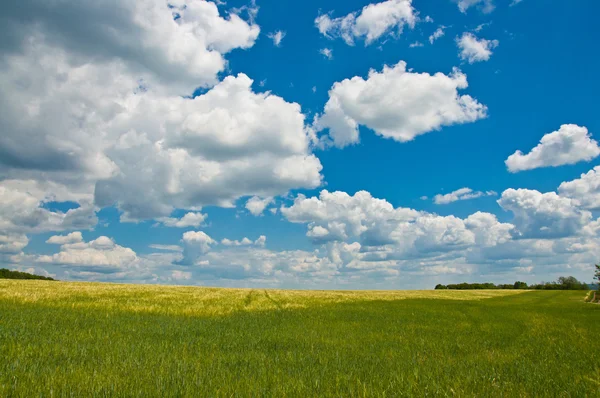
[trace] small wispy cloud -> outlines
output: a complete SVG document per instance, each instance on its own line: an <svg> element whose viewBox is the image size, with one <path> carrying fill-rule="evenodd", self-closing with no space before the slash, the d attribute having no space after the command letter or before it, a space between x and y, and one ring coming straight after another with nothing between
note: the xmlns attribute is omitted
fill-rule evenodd
<svg viewBox="0 0 600 398"><path fill-rule="evenodd" d="M429 40L430 44L432 44L438 39L444 36L445 34L445 32L446 26L440 25L433 34L429 36Z"/></svg>
<svg viewBox="0 0 600 398"><path fill-rule="evenodd" d="M487 196L497 196L497 193L494 191L488 191L484 192L478 191L474 191L471 189L465 187L444 195L438 194L433 199L435 204L442 205L464 200L474 199Z"/></svg>
<svg viewBox="0 0 600 398"><path fill-rule="evenodd" d="M321 54L325 57L330 60L333 59L333 52L331 49L327 48L322 48L324 49L320 49L319 52Z"/></svg>
<svg viewBox="0 0 600 398"><path fill-rule="evenodd" d="M272 38L273 43L276 47L280 47L282 41L286 35L286 32L279 30L278 31L270 33L267 35L271 40Z"/></svg>

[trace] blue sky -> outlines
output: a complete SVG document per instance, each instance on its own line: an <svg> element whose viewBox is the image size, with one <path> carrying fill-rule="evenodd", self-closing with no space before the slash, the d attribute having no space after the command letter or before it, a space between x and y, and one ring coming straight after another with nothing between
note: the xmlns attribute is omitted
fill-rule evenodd
<svg viewBox="0 0 600 398"><path fill-rule="evenodd" d="M273 2L178 0L123 1L117 9L109 0L90 5L67 0L58 4L27 0L27 15L10 3L0 19L0 129L0 265L70 280L300 288L432 288L435 284L465 281L537 282L568 274L589 281L600 251L600 168L600 148L596 142L600 55L594 49L600 33L594 18L600 6L591 1L427 0Z"/></svg>

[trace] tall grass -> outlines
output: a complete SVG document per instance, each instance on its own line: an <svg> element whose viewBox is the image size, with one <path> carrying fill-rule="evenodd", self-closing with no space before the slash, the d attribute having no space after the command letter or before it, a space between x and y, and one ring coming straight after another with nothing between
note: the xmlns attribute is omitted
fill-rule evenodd
<svg viewBox="0 0 600 398"><path fill-rule="evenodd" d="M598 396L600 392L600 370L598 366L600 306L584 303L581 292L466 291L414 292L316 292L60 283L33 281L0 281L0 396L406 396Z"/></svg>

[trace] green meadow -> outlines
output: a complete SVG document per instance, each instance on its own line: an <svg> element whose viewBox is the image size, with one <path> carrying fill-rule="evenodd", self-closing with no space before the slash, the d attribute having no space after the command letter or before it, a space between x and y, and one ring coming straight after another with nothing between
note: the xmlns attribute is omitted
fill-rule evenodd
<svg viewBox="0 0 600 398"><path fill-rule="evenodd" d="M257 396L294 397L348 396L373 397L417 396L600 397L600 306L584 302L586 291L420 291L356 292L257 290L0 280L0 397L66 396L207 397Z"/></svg>

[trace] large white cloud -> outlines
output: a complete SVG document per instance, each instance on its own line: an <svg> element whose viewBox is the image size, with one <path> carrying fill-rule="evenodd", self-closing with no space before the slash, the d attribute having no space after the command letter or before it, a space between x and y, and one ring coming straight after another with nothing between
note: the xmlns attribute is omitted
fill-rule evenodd
<svg viewBox="0 0 600 398"><path fill-rule="evenodd" d="M578 235L582 233L584 228L592 221L592 214L585 210L581 210L572 199L562 197L554 192L542 193L534 190L522 189L509 189L504 191L498 202L502 208L513 213L514 217L513 223L516 228L512 231L515 238L560 238Z"/></svg>
<svg viewBox="0 0 600 398"><path fill-rule="evenodd" d="M60 231L78 229L89 229L97 223L97 219L94 206L89 201L82 201L80 206L65 212L50 210L44 206L46 202L52 201L52 197L47 195L39 185L32 181L0 180L0 231L22 233L36 233L48 231Z"/></svg>
<svg viewBox="0 0 600 398"><path fill-rule="evenodd" d="M407 208L395 208L385 200L373 198L368 192L362 191L351 196L346 193L322 191L319 197L308 198L302 195L298 196L291 207L282 207L281 212L289 221L297 223L306 223L308 227L307 235L317 243L333 241L358 242L363 246L363 250L367 247L387 246L398 257L406 258L462 249L476 245L489 245L508 238L512 225L499 223L495 216L487 213L477 213L464 220L453 216L442 216L421 212Z"/></svg>
<svg viewBox="0 0 600 398"><path fill-rule="evenodd" d="M596 166L595 168L586 173L582 174L580 178L570 181L561 183L558 190L560 196L561 196L573 199L580 207L591 210L600 210L600 166Z"/></svg>
<svg viewBox="0 0 600 398"><path fill-rule="evenodd" d="M139 219L169 216L175 207L192 209L205 204L229 205L240 196L251 195L274 196L293 188L316 187L321 183L321 162L309 152L311 139L306 129L300 107L268 93L256 94L251 89L252 81L247 76L229 77L207 93L194 99L164 95L152 89L137 91L138 81L120 71L119 65L112 65L114 74L110 77L111 69L89 64L75 68L68 64L54 63L60 53L46 53L48 70L32 70L27 67L38 68L33 57L22 56L9 68L24 79L43 79L39 82L31 81L28 90L19 90L19 79L11 79L12 73L0 74L0 78L11 80L10 84L1 86L0 91L6 90L5 101L0 100L0 112L6 111L4 141L0 146L5 153L1 173L18 178L49 179L89 194L95 191L96 201L100 206L116 204L126 213L125 218Z"/></svg>
<svg viewBox="0 0 600 398"><path fill-rule="evenodd" d="M566 124L561 126L559 130L544 135L537 146L532 149L528 154L524 154L519 150L510 156L505 162L510 172L516 172L544 167L553 167L570 164L574 164L583 161L590 161L600 155L600 148L597 141L593 140L587 128L572 124Z"/></svg>
<svg viewBox="0 0 600 398"><path fill-rule="evenodd" d="M378 3L368 4L359 12L354 12L342 17L334 18L330 18L329 14L319 15L315 20L315 25L319 29L320 33L329 38L336 38L340 37L349 45L354 45L355 39L364 38L366 46L382 36L391 33L401 34L404 27L407 26L413 28L418 19L418 14L412 5L412 0L388 0Z"/></svg>
<svg viewBox="0 0 600 398"><path fill-rule="evenodd" d="M383 137L402 142L409 141L419 135L451 125L472 122L486 117L487 107L468 95L459 95L458 91L468 87L466 75L456 69L450 74L437 73L433 75L408 71L406 62L402 61L392 67L385 66L381 72L371 70L366 80L358 76L335 83L329 92L329 99L322 114L315 119L315 127L319 130L327 128L333 145L341 147L359 142L359 125L364 125Z"/></svg>
<svg viewBox="0 0 600 398"><path fill-rule="evenodd" d="M396 209L387 201L371 197L369 192L361 191L352 196L344 192L330 192L323 190L318 197L307 198L303 195L298 195L291 207L281 207L281 213L290 221L296 223L309 223L308 235L314 238L328 240L343 240L349 237L357 238L366 233L366 240L375 242L381 240L385 242L389 241L389 234L400 224L415 220L420 213L411 209L400 208Z"/></svg>
<svg viewBox="0 0 600 398"><path fill-rule="evenodd" d="M253 45L260 28L232 13L226 18L220 17L216 4L199 0L167 2L145 0L140 2L126 1L114 8L111 1L84 2L67 1L60 11L68 10L70 17L61 19L58 4L28 0L30 18L20 18L12 7L1 17L9 38L20 39L4 42L11 47L0 59L0 179L48 181L46 195L56 195L58 186L80 204L93 198L99 207L116 205L124 212L123 220L133 220L168 217L176 207L196 211L205 204L231 206L237 198L248 195L275 196L294 188L313 188L321 183L321 163L311 152L312 133L306 128L300 106L268 93L254 93L251 87L253 81L244 74L227 77L217 85L216 74L225 68L223 54L235 48L247 48ZM197 98L181 97L193 92L197 86L214 86Z"/></svg>
<svg viewBox="0 0 600 398"><path fill-rule="evenodd" d="M38 257L36 261L40 263L45 263L66 266L89 272L98 273L114 273L139 267L140 265L140 260L135 252L131 249L117 245L113 240L105 236L101 236L96 239L89 242L66 243L62 245L58 253L51 255L43 255Z"/></svg>
<svg viewBox="0 0 600 398"><path fill-rule="evenodd" d="M240 73L237 77L229 76L207 93L194 99L176 98L159 98L146 95L132 100L130 114L124 115L122 131L126 131L115 146L106 151L122 172L113 177L97 182L95 192L96 202L101 206L116 204L124 211L127 218L149 218L169 215L174 207L187 208L213 204L231 207L236 199L244 195L272 196L284 193L293 188L314 188L321 184L321 163L310 151L311 140L310 133L304 126L304 118L299 105L286 102L279 97L266 93L254 93L251 88L252 80Z"/></svg>
<svg viewBox="0 0 600 398"><path fill-rule="evenodd" d="M237 15L231 13L225 18L221 17L215 3L202 0L124 0L117 2L110 0L85 1L63 0L59 2L39 0L25 0L17 2L10 2L4 6L0 25L7 51L18 51L19 47L25 46L35 36L42 36L53 47L64 48L69 53L85 59L94 58L101 63L117 58L134 74L149 72L160 82L185 90L186 95L197 86L212 85L217 82L217 74L227 66L223 55L236 48L249 48L253 45L261 29L257 25L244 21Z"/></svg>
<svg viewBox="0 0 600 398"><path fill-rule="evenodd" d="M29 241L25 234L9 233L0 233L0 260L2 257L2 255L9 254L18 254L28 245Z"/></svg>
<svg viewBox="0 0 600 398"><path fill-rule="evenodd" d="M472 64L476 62L487 61L489 60L492 54L492 50L499 45L499 40L490 40L477 38L473 33L465 32L462 36L456 39L457 45L460 51L459 55L462 60L465 60Z"/></svg>

